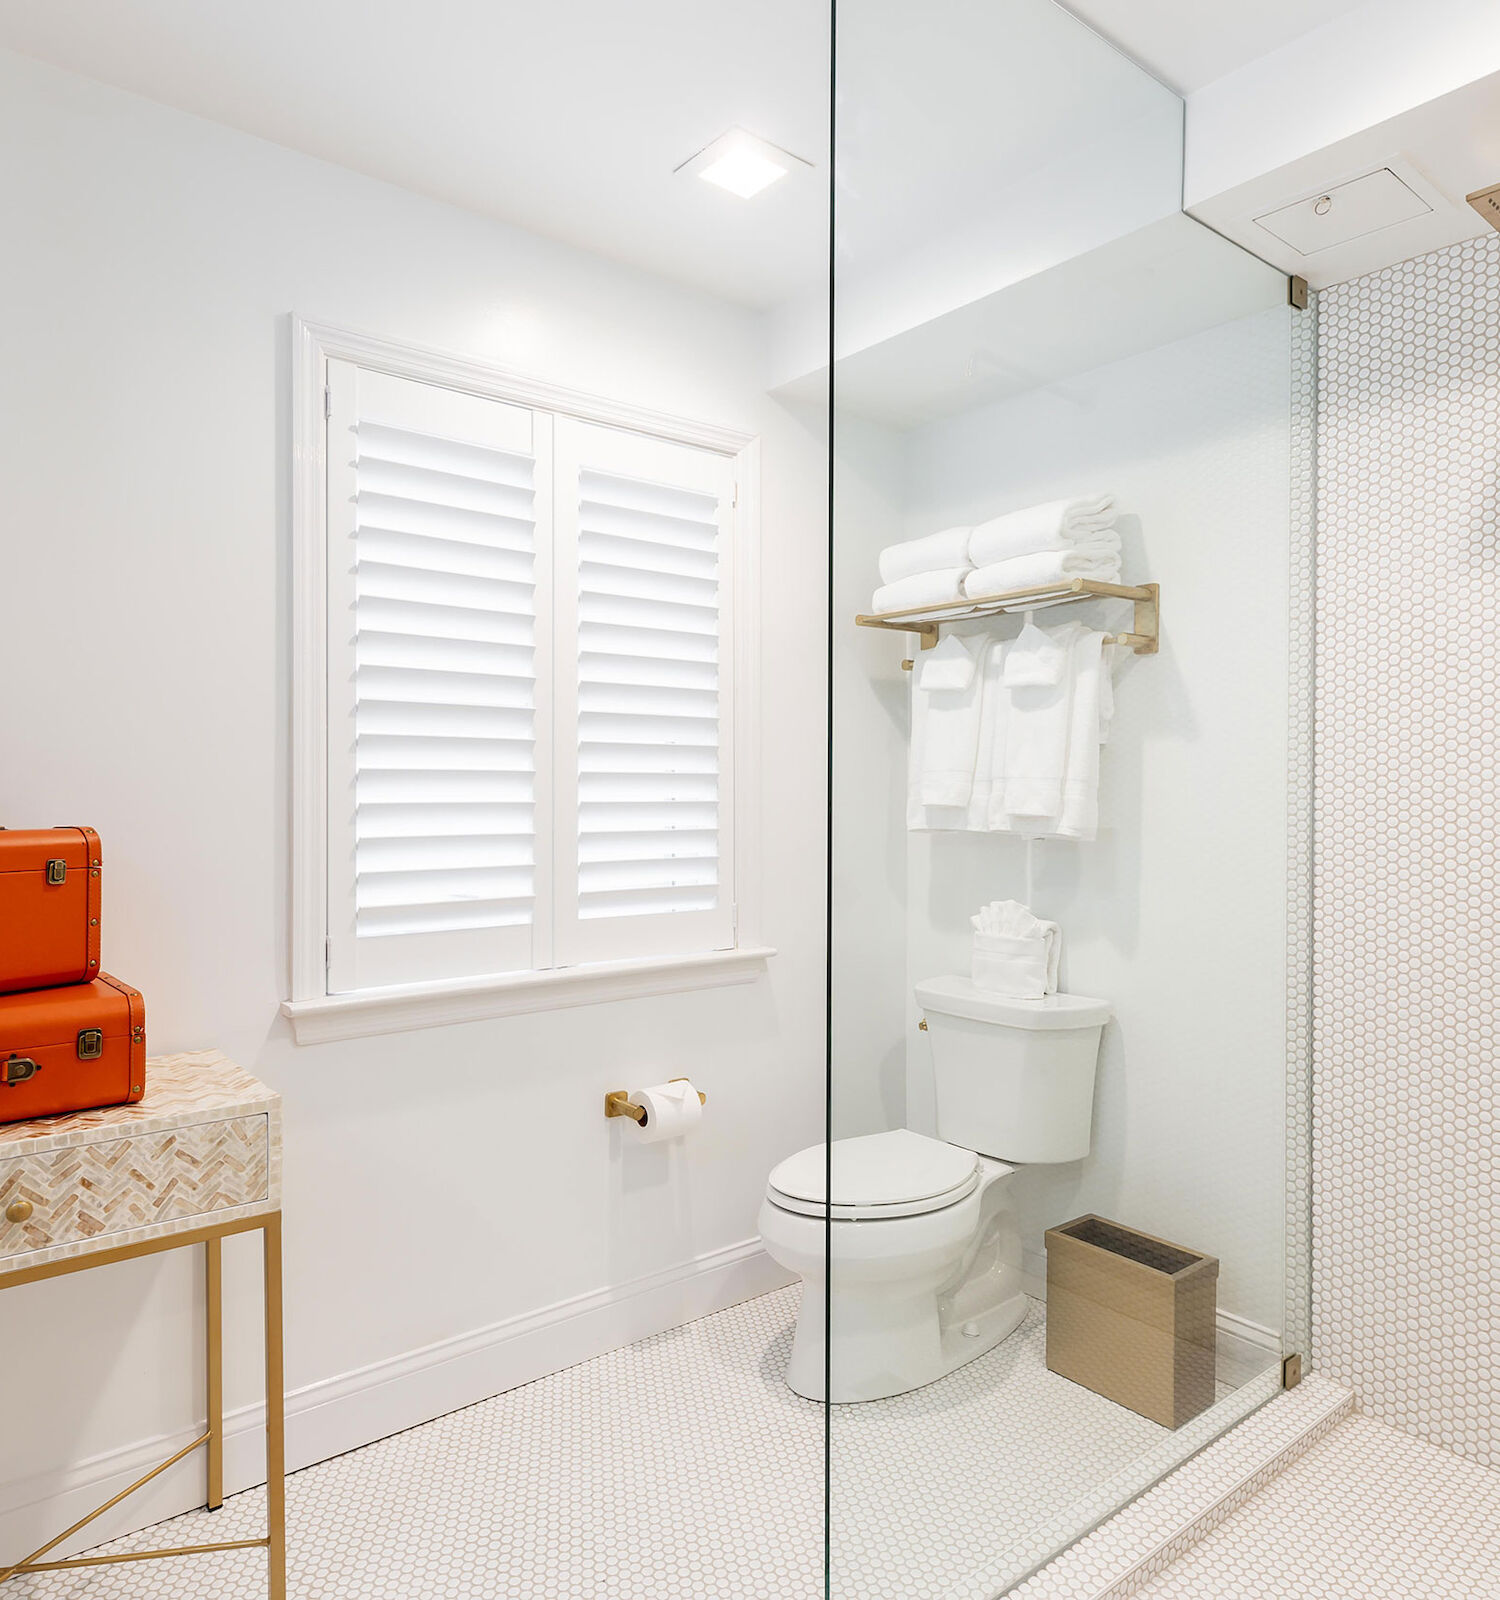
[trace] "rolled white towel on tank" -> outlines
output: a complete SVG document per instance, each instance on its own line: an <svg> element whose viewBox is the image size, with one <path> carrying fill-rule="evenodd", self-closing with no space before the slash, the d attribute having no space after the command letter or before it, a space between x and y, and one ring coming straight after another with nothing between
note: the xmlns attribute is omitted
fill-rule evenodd
<svg viewBox="0 0 1500 1600"><path fill-rule="evenodd" d="M976 934L973 941L971 978L978 987L1017 998L1040 999L1048 993L1048 956L1046 944L1040 940Z"/></svg>
<svg viewBox="0 0 1500 1600"><path fill-rule="evenodd" d="M1041 551L980 567L969 573L963 581L964 595L973 599L1069 582L1075 578L1104 582L1118 582L1121 574L1121 554L1118 537L1102 536L1095 540L1063 550Z"/></svg>
<svg viewBox="0 0 1500 1600"><path fill-rule="evenodd" d="M887 585L927 572L971 564L968 549L972 529L964 525L887 547L881 551L878 562L881 583Z"/></svg>
<svg viewBox="0 0 1500 1600"><path fill-rule="evenodd" d="M1039 998L1059 990L1061 933L1057 924L1038 918L1027 907L1016 901L992 902L970 920L975 930L971 974L979 986L1020 998Z"/></svg>
<svg viewBox="0 0 1500 1600"><path fill-rule="evenodd" d="M970 569L960 566L925 572L885 584L874 592L871 608L874 613L909 610L949 603L963 598L963 580Z"/></svg>
<svg viewBox="0 0 1500 1600"><path fill-rule="evenodd" d="M1108 493L1058 500L1008 513L975 526L968 543L968 560L975 568L1038 551L1067 547L1113 527L1115 498Z"/></svg>

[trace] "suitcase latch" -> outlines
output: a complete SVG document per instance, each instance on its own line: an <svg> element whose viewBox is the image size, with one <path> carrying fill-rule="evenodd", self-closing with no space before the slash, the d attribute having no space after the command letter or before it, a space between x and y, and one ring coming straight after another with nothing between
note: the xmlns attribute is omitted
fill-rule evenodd
<svg viewBox="0 0 1500 1600"><path fill-rule="evenodd" d="M97 1060L103 1053L103 1034L101 1029L91 1028L80 1030L77 1036L77 1056L79 1060Z"/></svg>
<svg viewBox="0 0 1500 1600"><path fill-rule="evenodd" d="M26 1081L33 1077L39 1069L38 1064L33 1059L20 1057L13 1054L4 1063L0 1071L5 1085L10 1086Z"/></svg>
<svg viewBox="0 0 1500 1600"><path fill-rule="evenodd" d="M64 883L67 875L67 864L65 860L60 858L51 858L46 863L46 882L50 885L59 885Z"/></svg>

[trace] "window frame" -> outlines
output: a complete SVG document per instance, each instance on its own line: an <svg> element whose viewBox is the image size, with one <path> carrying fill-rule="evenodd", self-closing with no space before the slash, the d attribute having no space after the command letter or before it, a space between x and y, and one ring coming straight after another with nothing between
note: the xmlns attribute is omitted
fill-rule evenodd
<svg viewBox="0 0 1500 1600"><path fill-rule="evenodd" d="M290 948L289 997L281 1006L299 1044L754 981L775 952L760 937L760 738L759 439L753 435L563 388L511 370L293 316L292 321L292 416ZM726 752L731 763L732 862L736 915L734 948L689 955L601 962L458 979L442 979L334 994L328 989L328 674L325 384L330 360L707 450L732 460L737 489L731 534L730 690L734 712Z"/></svg>

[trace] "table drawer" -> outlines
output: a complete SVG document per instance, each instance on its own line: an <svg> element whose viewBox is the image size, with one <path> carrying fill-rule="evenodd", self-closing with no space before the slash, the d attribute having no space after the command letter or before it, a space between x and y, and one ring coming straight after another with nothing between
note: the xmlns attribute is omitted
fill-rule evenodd
<svg viewBox="0 0 1500 1600"><path fill-rule="evenodd" d="M269 1167L268 1116L259 1113L169 1130L82 1143L38 1153L0 1157L0 1261L35 1251L82 1243L150 1226L172 1223L262 1201L268 1197ZM14 1221L8 1215L30 1207L29 1213Z"/></svg>

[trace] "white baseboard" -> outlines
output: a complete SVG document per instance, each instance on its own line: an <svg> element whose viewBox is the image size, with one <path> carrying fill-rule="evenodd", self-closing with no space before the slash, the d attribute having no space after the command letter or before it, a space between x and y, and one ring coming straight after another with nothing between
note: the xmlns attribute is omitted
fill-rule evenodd
<svg viewBox="0 0 1500 1600"><path fill-rule="evenodd" d="M1281 1355L1281 1336L1277 1331L1220 1308L1217 1313L1216 1353L1219 1382L1238 1387L1280 1361ZM1046 1301L1046 1269L1044 1252L1025 1251L1023 1258L1023 1291L1034 1299Z"/></svg>
<svg viewBox="0 0 1500 1600"><path fill-rule="evenodd" d="M757 1236L620 1286L601 1289L291 1391L286 1395L286 1442L288 1471L329 1458L630 1343L784 1286L795 1279L766 1255ZM199 1430L188 1429L126 1445L64 1469L0 1483L0 1563L18 1558L114 1495L196 1437ZM70 1554L202 1505L205 1497L203 1454L199 1451L93 1524L55 1555ZM258 1404L230 1412L225 1419L225 1488L230 1494L263 1482L264 1406Z"/></svg>

